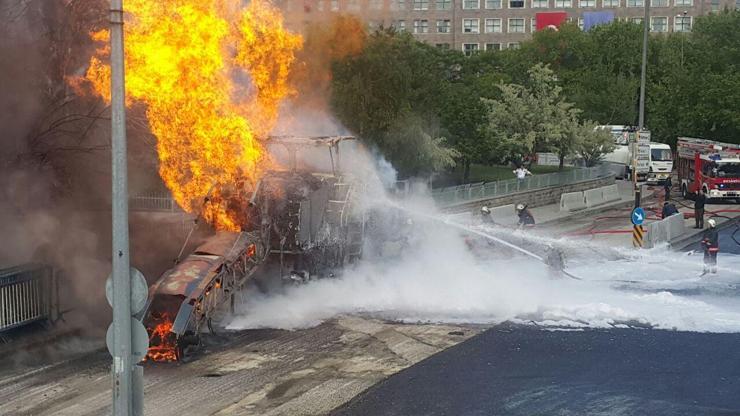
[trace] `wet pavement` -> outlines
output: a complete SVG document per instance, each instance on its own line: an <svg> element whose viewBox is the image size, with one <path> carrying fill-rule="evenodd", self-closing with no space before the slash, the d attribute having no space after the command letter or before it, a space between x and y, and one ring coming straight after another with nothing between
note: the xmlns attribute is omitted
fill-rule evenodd
<svg viewBox="0 0 740 416"><path fill-rule="evenodd" d="M336 411L332 415L520 415L524 416L547 415L740 415L740 334L714 334L636 329L624 329L565 331L543 329L531 326L500 325L403 371L380 383Z"/></svg>
<svg viewBox="0 0 740 416"><path fill-rule="evenodd" d="M502 324L402 371L368 390L334 412L334 416L375 415L639 415L740 415L740 333L704 333L636 328L584 329L542 327L534 325ZM737 227L731 226L720 232L724 256L740 255L740 246L731 239Z"/></svg>

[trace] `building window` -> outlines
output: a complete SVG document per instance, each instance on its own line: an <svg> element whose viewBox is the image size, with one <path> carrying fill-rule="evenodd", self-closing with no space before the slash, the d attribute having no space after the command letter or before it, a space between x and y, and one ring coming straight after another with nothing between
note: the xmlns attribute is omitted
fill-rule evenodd
<svg viewBox="0 0 740 416"><path fill-rule="evenodd" d="M651 20L650 30L653 32L666 32L667 30L667 17L652 17Z"/></svg>
<svg viewBox="0 0 740 416"><path fill-rule="evenodd" d="M669 7L669 0L651 0L651 7Z"/></svg>
<svg viewBox="0 0 740 416"><path fill-rule="evenodd" d="M488 9L501 9L502 7L502 0L485 0L485 8Z"/></svg>
<svg viewBox="0 0 740 416"><path fill-rule="evenodd" d="M511 49L519 49L520 47L520 43L518 42L509 42L508 44L508 48Z"/></svg>
<svg viewBox="0 0 740 416"><path fill-rule="evenodd" d="M485 33L501 33L502 31L502 19L498 18L487 18L489 19L485 19Z"/></svg>
<svg viewBox="0 0 740 416"><path fill-rule="evenodd" d="M525 31L525 23L523 18L512 18L508 19L508 32L511 33L524 33Z"/></svg>
<svg viewBox="0 0 740 416"><path fill-rule="evenodd" d="M479 44L477 43L464 43L463 46L463 51L466 56L470 56L477 53L479 50Z"/></svg>
<svg viewBox="0 0 740 416"><path fill-rule="evenodd" d="M693 0L675 0L675 6L693 6Z"/></svg>
<svg viewBox="0 0 740 416"><path fill-rule="evenodd" d="M603 0L603 2L602 3L604 8L615 8L620 6L620 0Z"/></svg>
<svg viewBox="0 0 740 416"><path fill-rule="evenodd" d="M674 20L674 32L688 32L691 30L692 16L677 16Z"/></svg>
<svg viewBox="0 0 740 416"><path fill-rule="evenodd" d="M555 8L571 8L572 6L572 0L555 0Z"/></svg>
<svg viewBox="0 0 740 416"><path fill-rule="evenodd" d="M450 48L450 44L448 43L439 43L435 44L435 47L439 49L449 50Z"/></svg>
<svg viewBox="0 0 740 416"><path fill-rule="evenodd" d="M718 0L711 0L711 10L712 12L716 12L719 11L720 7L720 1Z"/></svg>
<svg viewBox="0 0 740 416"><path fill-rule="evenodd" d="M595 7L596 0L579 0L579 7L583 8L588 7Z"/></svg>
<svg viewBox="0 0 740 416"><path fill-rule="evenodd" d="M428 33L428 20L424 19L423 20L417 19L415 20L414 21L414 33L419 34L423 34Z"/></svg>
<svg viewBox="0 0 740 416"><path fill-rule="evenodd" d="M447 19L443 20L438 20L436 21L437 33L450 33L450 25L451 21Z"/></svg>
<svg viewBox="0 0 740 416"><path fill-rule="evenodd" d="M390 0L390 8L393 10L404 10L406 9L406 5L405 0Z"/></svg>
<svg viewBox="0 0 740 416"><path fill-rule="evenodd" d="M463 9L479 9L479 0L463 0Z"/></svg>
<svg viewBox="0 0 740 416"><path fill-rule="evenodd" d="M450 0L436 0L436 9L439 10L450 10L452 7L452 1Z"/></svg>
<svg viewBox="0 0 740 416"><path fill-rule="evenodd" d="M428 0L413 0L413 10L428 10Z"/></svg>
<svg viewBox="0 0 740 416"><path fill-rule="evenodd" d="M509 7L510 9L523 8L525 7L525 1L523 0L509 0Z"/></svg>
<svg viewBox="0 0 740 416"><path fill-rule="evenodd" d="M499 43L486 43L485 48L486 51L500 51L501 49L501 44Z"/></svg>
<svg viewBox="0 0 740 416"><path fill-rule="evenodd" d="M644 7L644 0L627 0L627 7Z"/></svg>
<svg viewBox="0 0 740 416"><path fill-rule="evenodd" d="M368 5L370 10L382 10L383 8L383 0L369 0L369 5Z"/></svg>
<svg viewBox="0 0 740 416"><path fill-rule="evenodd" d="M402 32L406 30L405 20L398 20L395 26L395 28L397 31Z"/></svg>
<svg viewBox="0 0 740 416"><path fill-rule="evenodd" d="M338 11L339 9L339 4L338 0L331 0L330 7L331 11Z"/></svg>
<svg viewBox="0 0 740 416"><path fill-rule="evenodd" d="M479 19L475 18L477 19L463 19L463 33L479 33Z"/></svg>
<svg viewBox="0 0 740 416"><path fill-rule="evenodd" d="M549 0L531 0L531 7L534 8L548 8L549 6Z"/></svg>
<svg viewBox="0 0 740 416"><path fill-rule="evenodd" d="M632 17L628 19L630 23L639 24L641 25L643 21L643 18L639 17Z"/></svg>

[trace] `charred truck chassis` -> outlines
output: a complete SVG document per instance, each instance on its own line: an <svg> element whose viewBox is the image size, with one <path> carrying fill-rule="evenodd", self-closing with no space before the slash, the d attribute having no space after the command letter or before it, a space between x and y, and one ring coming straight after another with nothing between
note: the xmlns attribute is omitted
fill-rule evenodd
<svg viewBox="0 0 740 416"><path fill-rule="evenodd" d="M278 265L280 279L292 281L305 281L311 278L333 276L345 265L361 257L365 230L365 213L357 209L353 201L356 193L362 191L361 183L349 175L339 173L339 143L354 137L335 137L270 139L286 147L290 156L290 169L286 171L272 171L265 174L249 193L242 189L236 189L230 205L246 212L242 233L221 232L210 238L183 261L163 274L157 282L150 287L148 303L143 313L143 321L150 337L149 359L157 361L173 361L182 359L189 350L200 345L200 335L206 327L212 331L211 321L221 306L229 301L233 311L234 296L258 271L268 261ZM330 172L299 172L296 168L296 152L306 146L328 148L332 163Z"/></svg>

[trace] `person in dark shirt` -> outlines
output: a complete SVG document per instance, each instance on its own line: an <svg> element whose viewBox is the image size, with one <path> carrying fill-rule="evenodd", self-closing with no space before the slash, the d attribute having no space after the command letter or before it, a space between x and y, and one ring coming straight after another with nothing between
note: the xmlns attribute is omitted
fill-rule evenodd
<svg viewBox="0 0 740 416"><path fill-rule="evenodd" d="M717 255L719 251L719 235L716 226L716 221L710 218L708 221L709 228L704 233L702 244L704 251L704 271L702 275L709 273L717 274Z"/></svg>
<svg viewBox="0 0 740 416"><path fill-rule="evenodd" d="M700 229L704 229L704 213L706 200L706 196L703 189L700 189L697 194L695 199L694 208L695 224L695 228Z"/></svg>
<svg viewBox="0 0 740 416"><path fill-rule="evenodd" d="M518 223L519 227L531 227L535 225L535 220L533 216L528 208L526 204L518 204L516 208L517 214L519 219Z"/></svg>
<svg viewBox="0 0 740 416"><path fill-rule="evenodd" d="M670 195L672 186L672 182L670 174L666 180L665 179L664 186L664 192L665 196L664 200L669 202L670 198Z"/></svg>
<svg viewBox="0 0 740 416"><path fill-rule="evenodd" d="M663 219L667 218L669 216L674 215L680 213L674 204L667 201L665 201L663 206L662 215Z"/></svg>

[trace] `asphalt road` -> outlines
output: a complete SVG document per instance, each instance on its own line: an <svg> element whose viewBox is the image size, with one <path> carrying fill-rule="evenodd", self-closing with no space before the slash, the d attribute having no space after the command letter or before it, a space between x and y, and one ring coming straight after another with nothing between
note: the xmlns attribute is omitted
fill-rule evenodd
<svg viewBox="0 0 740 416"><path fill-rule="evenodd" d="M334 412L334 416L375 415L519 415L524 416L547 415L649 415L654 416L697 415L740 415L740 334L713 334L642 329L598 329L578 331L552 330L531 326L520 326L504 324L493 328L458 345L431 357L379 383ZM721 245L724 255L740 253L740 247L730 238L735 226L721 231Z"/></svg>
<svg viewBox="0 0 740 416"><path fill-rule="evenodd" d="M740 242L740 231L737 231L737 227L733 225L729 225L720 232L719 247L720 245L720 253L724 253L731 254L740 255L740 245L732 239L732 234L736 232L735 237ZM699 251L703 248L697 242L688 248Z"/></svg>
<svg viewBox="0 0 740 416"><path fill-rule="evenodd" d="M502 325L489 330L401 372L378 384L333 413L335 415L571 415L740 415L740 334L711 334L650 330L619 329L574 331L552 331L530 326Z"/></svg>

